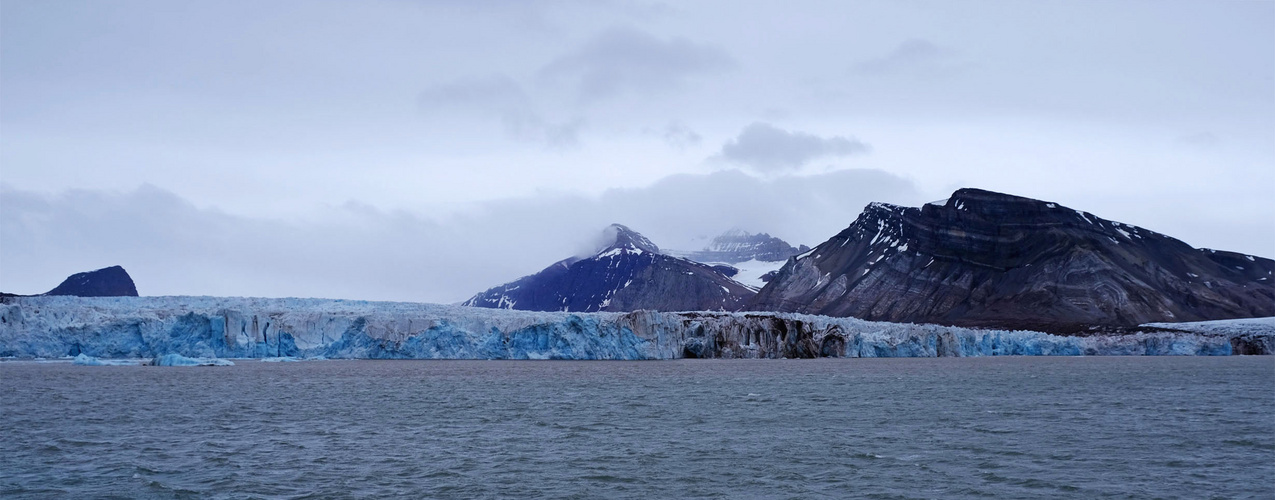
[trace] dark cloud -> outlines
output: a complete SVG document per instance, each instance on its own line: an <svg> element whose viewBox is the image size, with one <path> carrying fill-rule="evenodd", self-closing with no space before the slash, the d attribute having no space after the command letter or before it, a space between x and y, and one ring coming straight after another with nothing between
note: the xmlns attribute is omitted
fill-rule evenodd
<svg viewBox="0 0 1275 500"><path fill-rule="evenodd" d="M675 87L696 76L716 73L736 67L738 63L727 53L718 47L696 43L684 38L664 40L633 28L611 28L590 39L578 50L553 60L540 71L541 75L549 80L565 82L575 87L581 100L585 102L613 96L626 91L645 93Z"/></svg>
<svg viewBox="0 0 1275 500"><path fill-rule="evenodd" d="M642 232L663 248L696 249L717 233L732 227L770 233L795 243L819 244L849 224L869 201L922 202L911 182L878 170L847 170L823 175L762 180L737 171L667 177L646 188L609 190L599 196L543 196L484 203L469 212L437 220L402 212L388 212L353 202L323 210L304 222L238 216L196 206L168 191L149 186L125 193L79 190L50 196L0 185L0 265L0 290L15 293L41 293L72 273L120 264L134 276L140 293L147 295L291 296L441 302L456 302L491 286L528 274L575 253L608 225L617 221Z"/></svg>
<svg viewBox="0 0 1275 500"><path fill-rule="evenodd" d="M736 138L728 141L722 147L720 156L727 160L748 166L758 171L771 172L798 168L816 158L831 156L844 156L870 152L870 146L852 137L834 136L825 138L802 132L790 132L766 123L756 122L745 127Z"/></svg>
<svg viewBox="0 0 1275 500"><path fill-rule="evenodd" d="M428 115L435 116L451 112L463 113L477 111L486 115L498 118L507 136L514 139L543 143L554 148L571 147L578 145L578 136L585 123L581 117L556 122L545 118L537 109L535 102L518 82L505 75L494 75L485 77L460 79L432 86L421 93L418 98L421 110Z"/></svg>
<svg viewBox="0 0 1275 500"><path fill-rule="evenodd" d="M885 56L859 62L852 67L852 72L860 75L871 76L897 75L926 76L930 77L951 75L971 68L972 64L961 59L956 51L942 47L923 39L910 39L905 41Z"/></svg>

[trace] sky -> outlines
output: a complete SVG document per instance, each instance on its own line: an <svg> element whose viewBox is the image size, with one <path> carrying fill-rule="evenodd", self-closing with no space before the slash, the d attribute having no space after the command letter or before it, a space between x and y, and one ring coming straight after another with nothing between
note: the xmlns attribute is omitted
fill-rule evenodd
<svg viewBox="0 0 1275 500"><path fill-rule="evenodd" d="M0 291L44 293L72 273L122 264L142 295L292 296L452 303L580 252L611 222L626 224L665 248L693 250L731 227L772 234L796 244L817 245L851 223L869 201L917 206L970 186L1047 200L1174 236L1192 245L1275 257L1275 1L704 1L676 2L618 1L41 1L0 1Z"/></svg>

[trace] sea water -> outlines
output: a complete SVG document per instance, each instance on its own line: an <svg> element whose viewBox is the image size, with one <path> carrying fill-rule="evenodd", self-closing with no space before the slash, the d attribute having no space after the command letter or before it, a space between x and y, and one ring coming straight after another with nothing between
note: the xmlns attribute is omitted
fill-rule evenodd
<svg viewBox="0 0 1275 500"><path fill-rule="evenodd" d="M0 498L343 498L366 497L449 498L1098 498L1275 498L1275 357L1177 358L1116 357L1086 358L1007 358L611 361L327 361L272 363L244 360L222 367L75 366L69 363L0 362Z"/></svg>

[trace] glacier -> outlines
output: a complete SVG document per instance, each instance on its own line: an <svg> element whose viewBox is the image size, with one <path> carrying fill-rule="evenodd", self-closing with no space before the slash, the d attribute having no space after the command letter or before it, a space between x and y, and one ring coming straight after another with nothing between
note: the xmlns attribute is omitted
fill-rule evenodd
<svg viewBox="0 0 1275 500"><path fill-rule="evenodd" d="M515 311L449 305L324 299L208 297L96 297L41 296L0 299L0 358L155 359L183 363L182 358L318 359L556 359L640 360L690 358L932 357L945 356L1056 355L1223 355L1255 353L1252 346L1275 346L1275 318L1247 320L1240 327L1162 324L1138 333L1064 337L1041 332L974 329L926 324L889 323L789 313L743 312L678 312L578 313Z"/></svg>

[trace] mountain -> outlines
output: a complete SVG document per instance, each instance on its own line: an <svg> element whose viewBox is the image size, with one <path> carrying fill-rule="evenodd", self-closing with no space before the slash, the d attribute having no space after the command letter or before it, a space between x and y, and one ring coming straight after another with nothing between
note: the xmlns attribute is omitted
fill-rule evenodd
<svg viewBox="0 0 1275 500"><path fill-rule="evenodd" d="M712 265L736 281L755 289L763 287L788 258L809 250L804 244L795 248L783 240L764 233L755 234L736 228L727 231L711 240L703 250L695 251L668 251L669 254Z"/></svg>
<svg viewBox="0 0 1275 500"><path fill-rule="evenodd" d="M729 230L713 239L704 250L688 252L677 252L678 255L698 262L735 264L752 260L770 262L785 261L790 257L809 250L805 245L795 248L783 240L764 233L754 234L737 228Z"/></svg>
<svg viewBox="0 0 1275 500"><path fill-rule="evenodd" d="M714 267L661 253L658 247L640 234L622 225L614 224L606 230L605 245L587 258L573 257L554 263L540 272L480 293L463 303L468 306L539 311L572 311L576 312L649 310L672 311L707 310L738 310L755 291L732 280Z"/></svg>
<svg viewBox="0 0 1275 500"><path fill-rule="evenodd" d="M56 287L42 295L63 296L98 297L129 296L139 296L134 283L123 267L117 265L92 271L73 274ZM0 293L0 296L20 296L14 294Z"/></svg>
<svg viewBox="0 0 1275 500"><path fill-rule="evenodd" d="M849 227L810 251L789 260L773 280L754 297L749 309L847 316L870 320L1075 332L1098 326L1130 326L1152 322L1173 322L1275 316L1274 260L1236 253L1195 248L1160 233L1098 217L1053 203L976 189L960 189L947 200L915 208L873 202Z"/></svg>

